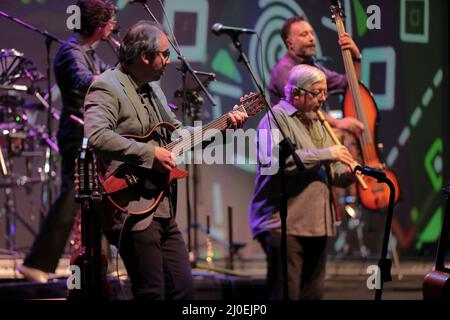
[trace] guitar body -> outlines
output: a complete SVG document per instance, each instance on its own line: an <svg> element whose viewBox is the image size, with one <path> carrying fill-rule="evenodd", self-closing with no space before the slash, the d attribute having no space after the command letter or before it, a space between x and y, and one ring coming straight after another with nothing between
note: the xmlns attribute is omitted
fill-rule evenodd
<svg viewBox="0 0 450 320"><path fill-rule="evenodd" d="M113 300L113 289L107 278L108 261L104 253L100 251L100 256L96 257L94 251L89 255L94 258L88 258L85 248L83 247L71 256L70 263L71 266L78 266L80 269L80 274L84 277L92 277L94 268L99 268L100 275L96 274L97 278L94 279L90 278L90 281L94 283L88 290L68 290L67 299L69 300L92 299ZM85 263L89 260L90 264Z"/></svg>
<svg viewBox="0 0 450 320"><path fill-rule="evenodd" d="M423 298L426 300L443 300L450 301L450 273L436 270L429 273L425 276L422 289L423 293Z"/></svg>
<svg viewBox="0 0 450 320"><path fill-rule="evenodd" d="M188 176L188 172L177 168L172 169L170 173L165 173L152 169L146 169L138 167L133 167L126 164L122 164L105 180L101 184L106 194L106 198L112 206L122 212L128 211L129 214L138 215L145 214L154 210L163 198L169 187L172 181L184 178ZM157 129L162 126L171 131L176 129L170 124L163 122L155 126L145 136L128 135L123 136L137 141L147 143L158 138L158 134Z"/></svg>
<svg viewBox="0 0 450 320"><path fill-rule="evenodd" d="M106 197L110 204L121 212L127 212L133 215L138 215L145 214L154 210L163 198L169 187L171 182L175 180L184 178L188 176L188 172L177 168L172 169L170 173L165 174L155 170L147 170L140 168L132 168L125 164L120 167L109 177L102 183L103 188L106 193ZM129 179L133 179L132 183Z"/></svg>
<svg viewBox="0 0 450 320"><path fill-rule="evenodd" d="M363 207L369 210L376 211L387 208L389 201L389 195L390 191L388 185L378 183L374 178L363 176L368 188L367 190L363 190L360 184L358 187L358 196ZM395 173L385 168L378 155L378 150L375 143L365 143L359 138L364 165L382 170L393 183L396 191L395 203L398 202L400 195L400 187ZM372 94L362 83L359 83L359 89L364 108L365 117L367 122L367 129L373 141L375 141L378 118L378 110ZM353 117L357 119L362 117L357 114L349 88L347 88L344 98L344 103L343 108L345 117Z"/></svg>
<svg viewBox="0 0 450 320"><path fill-rule="evenodd" d="M172 182L178 179L182 179L188 176L188 172L175 167L168 173L162 173L156 170L143 168L113 161L110 165L112 173L104 180L100 182L104 191L104 195L111 207L123 212L133 215L140 215L149 213L155 209L169 190ZM229 116L225 114L203 127L197 127L185 136L181 136L175 140L163 146L164 149L172 152L175 156L179 156L186 151L190 150L203 141L213 137L217 130L222 131L229 127ZM263 109L265 105L264 97L259 93L251 93L239 99L241 104L237 109L245 113L249 116L255 115ZM161 122L154 127L146 134L142 136L127 134L122 137L145 143L151 143L154 141L161 141L161 130L165 129L172 133L176 128L168 122ZM213 129L214 134L211 136L207 135L209 129ZM200 134L196 129L200 129ZM201 138L197 138L197 133Z"/></svg>

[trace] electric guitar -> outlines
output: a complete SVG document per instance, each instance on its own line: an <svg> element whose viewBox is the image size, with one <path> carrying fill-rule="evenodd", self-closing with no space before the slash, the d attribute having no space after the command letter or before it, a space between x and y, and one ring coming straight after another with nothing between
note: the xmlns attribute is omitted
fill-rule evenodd
<svg viewBox="0 0 450 320"><path fill-rule="evenodd" d="M177 179L181 179L188 176L188 172L175 167L168 173L163 173L159 171L130 165L123 163L108 177L104 180L100 182L104 192L104 196L112 207L117 209L121 212L136 215L145 214L155 209L169 189L171 182ZM163 146L167 150L172 152L177 157L190 150L204 141L209 141L218 131L222 131L228 128L230 123L227 113L212 122L200 128L195 128L187 134ZM260 93L252 93L241 98L241 105L236 109L247 113L250 117L261 111L265 105L265 101L263 97ZM170 132L174 131L175 127L166 122L161 122L149 130L148 133L142 136L127 134L122 136L140 142L149 143L153 140L157 139L158 135L157 129L161 127L166 129Z"/></svg>

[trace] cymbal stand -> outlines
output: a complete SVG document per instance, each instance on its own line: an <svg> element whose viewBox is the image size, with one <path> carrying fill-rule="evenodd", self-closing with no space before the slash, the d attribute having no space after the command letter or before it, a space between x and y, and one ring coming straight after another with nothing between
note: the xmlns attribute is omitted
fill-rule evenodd
<svg viewBox="0 0 450 320"><path fill-rule="evenodd" d="M17 220L19 220L26 229L31 234L35 237L37 234L33 228L21 214L17 211L14 191L14 187L20 185L19 181L15 181L13 166L10 155L8 155L5 162L5 164L8 174L3 176L6 177L4 187L4 193L5 197L4 206L1 211L5 218L5 230L6 248L14 253L16 250L16 228Z"/></svg>

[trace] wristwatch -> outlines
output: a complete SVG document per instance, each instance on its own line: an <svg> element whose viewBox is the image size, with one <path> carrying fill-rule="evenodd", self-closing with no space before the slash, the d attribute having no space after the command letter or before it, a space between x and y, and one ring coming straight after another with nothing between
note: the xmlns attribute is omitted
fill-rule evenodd
<svg viewBox="0 0 450 320"><path fill-rule="evenodd" d="M357 57L352 56L352 60L356 62L360 62L362 59L362 54L361 54Z"/></svg>

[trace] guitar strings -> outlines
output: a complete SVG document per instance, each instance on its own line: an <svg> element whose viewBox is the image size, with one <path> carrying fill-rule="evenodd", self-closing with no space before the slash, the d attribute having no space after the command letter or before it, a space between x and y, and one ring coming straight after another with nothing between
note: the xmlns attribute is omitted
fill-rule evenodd
<svg viewBox="0 0 450 320"><path fill-rule="evenodd" d="M202 132L200 136L193 133L192 132L191 137L194 136L194 139L186 139L180 142L174 141L165 146L166 149L170 151L177 145L180 146L180 152L183 153L187 148L190 149L194 147L199 143L200 143L204 140L206 140L205 135L205 131L206 131L212 128L217 128L219 129L226 128L226 125L229 119L228 114L225 114L220 117L214 121L202 127L201 130ZM260 103L260 98L258 98L254 101L248 102L245 103L250 104L257 102ZM243 105L239 106L246 112L246 106ZM208 138L214 137L213 135Z"/></svg>

